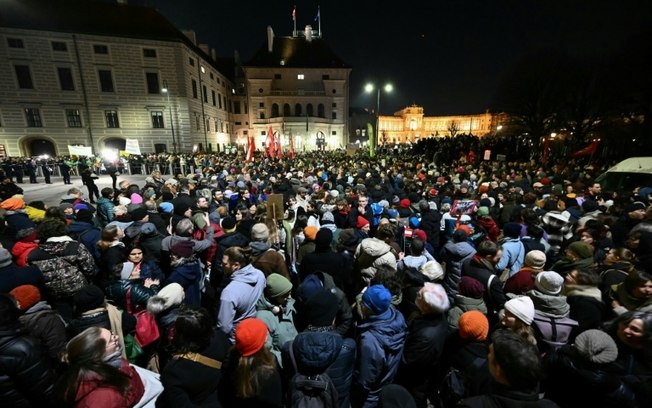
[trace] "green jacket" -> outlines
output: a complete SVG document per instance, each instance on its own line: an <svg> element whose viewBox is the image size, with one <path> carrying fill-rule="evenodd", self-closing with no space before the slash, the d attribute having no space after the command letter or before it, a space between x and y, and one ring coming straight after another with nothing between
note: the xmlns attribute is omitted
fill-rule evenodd
<svg viewBox="0 0 652 408"><path fill-rule="evenodd" d="M276 357L280 367L282 364L281 349L286 342L294 339L298 333L294 324L293 317L296 312L294 306L295 300L290 298L283 310L275 313L274 305L269 302L264 294L259 299L256 305L257 311L256 317L262 320L266 325L269 331L269 335L267 339L266 345Z"/></svg>

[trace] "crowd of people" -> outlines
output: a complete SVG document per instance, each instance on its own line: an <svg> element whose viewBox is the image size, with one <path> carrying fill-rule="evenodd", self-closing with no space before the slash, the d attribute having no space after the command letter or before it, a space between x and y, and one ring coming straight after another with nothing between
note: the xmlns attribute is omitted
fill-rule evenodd
<svg viewBox="0 0 652 408"><path fill-rule="evenodd" d="M570 407L581 405L643 407L652 405L652 186L641 186L633 191L604 191L595 180L603 165L572 160L548 165L532 161L484 161L465 145L459 150L425 154L418 149L381 153L372 158L342 151L300 153L294 159L259 157L248 163L241 154L201 155L192 160L192 173L165 176L155 166L139 184L123 180L88 196L73 186L54 208L21 193L9 173L2 179L0 209L0 394L3 406L121 407L154 406L294 407L298 406L357 407L497 406Z"/></svg>

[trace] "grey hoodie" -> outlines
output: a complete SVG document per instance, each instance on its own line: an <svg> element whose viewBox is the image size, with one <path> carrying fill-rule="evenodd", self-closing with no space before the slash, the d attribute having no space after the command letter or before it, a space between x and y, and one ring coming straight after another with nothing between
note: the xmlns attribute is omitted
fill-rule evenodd
<svg viewBox="0 0 652 408"><path fill-rule="evenodd" d="M266 281L264 273L249 264L233 273L231 277L231 281L224 289L221 294L220 301L220 307L218 312L217 325L219 329L229 336L231 343L235 344L235 328L239 322L247 318L256 316L256 303L261 296L266 285Z"/></svg>

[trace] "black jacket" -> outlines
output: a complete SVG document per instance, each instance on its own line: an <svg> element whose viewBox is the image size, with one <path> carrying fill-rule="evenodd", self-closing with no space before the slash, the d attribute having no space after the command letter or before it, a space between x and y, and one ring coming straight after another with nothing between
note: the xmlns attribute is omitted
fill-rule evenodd
<svg viewBox="0 0 652 408"><path fill-rule="evenodd" d="M159 285L153 285L148 288L143 285L143 280L139 279L126 279L112 282L106 286L105 291L107 298L112 300L117 307L123 310L127 311L127 300L126 296L129 289L131 288L130 294L131 308L132 313L138 311L136 310L146 308L148 299L158 293L159 289Z"/></svg>

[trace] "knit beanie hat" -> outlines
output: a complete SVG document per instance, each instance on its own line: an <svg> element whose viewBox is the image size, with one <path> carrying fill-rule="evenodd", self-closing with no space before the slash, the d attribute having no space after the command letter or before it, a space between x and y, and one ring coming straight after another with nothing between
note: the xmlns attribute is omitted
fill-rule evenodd
<svg viewBox="0 0 652 408"><path fill-rule="evenodd" d="M5 248L0 248L0 267L4 267L8 266L12 263L13 259L11 253Z"/></svg>
<svg viewBox="0 0 652 408"><path fill-rule="evenodd" d="M94 309L101 307L105 304L105 297L102 289L95 285L91 284L86 286L85 286L78 290L73 297L73 302L78 313L82 313Z"/></svg>
<svg viewBox="0 0 652 408"><path fill-rule="evenodd" d="M440 263L436 261L429 261L422 265L419 271L423 275L430 281L437 281L441 280L444 276L444 271Z"/></svg>
<svg viewBox="0 0 652 408"><path fill-rule="evenodd" d="M407 198L403 198L405 199L400 200L399 204L399 208L409 208L411 203L410 204L410 200Z"/></svg>
<svg viewBox="0 0 652 408"><path fill-rule="evenodd" d="M504 308L517 318L526 324L531 325L533 321L535 313L535 310L533 302L530 297L526 296L520 296L510 300L505 303Z"/></svg>
<svg viewBox="0 0 652 408"><path fill-rule="evenodd" d="M302 310L304 312L305 322L310 325L317 327L327 327L332 325L339 309L338 299L336 295L329 290L322 289L309 298Z"/></svg>
<svg viewBox="0 0 652 408"><path fill-rule="evenodd" d="M29 309L40 301L41 301L41 296L40 292L38 288L32 285L20 285L9 292L9 294L15 298L21 311L25 311Z"/></svg>
<svg viewBox="0 0 652 408"><path fill-rule="evenodd" d="M170 214L173 213L174 209L174 205L172 203L168 202L162 202L159 206L160 211L166 214Z"/></svg>
<svg viewBox="0 0 652 408"><path fill-rule="evenodd" d="M610 363L616 360L618 356L618 349L616 343L610 335L601 330L595 329L590 329L579 334L575 339L574 346L580 356L591 363L602 364Z"/></svg>
<svg viewBox="0 0 652 408"><path fill-rule="evenodd" d="M130 195L131 204L141 204L143 203L143 199L141 195L137 193L134 193Z"/></svg>
<svg viewBox="0 0 652 408"><path fill-rule="evenodd" d="M327 228L320 228L316 235L315 241L316 247L321 248L327 248L329 247L331 243L333 238L333 234L331 230Z"/></svg>
<svg viewBox="0 0 652 408"><path fill-rule="evenodd" d="M589 244L585 242L581 241L577 241L572 243L568 247L568 251L570 251L581 259L585 259L593 257L593 247Z"/></svg>
<svg viewBox="0 0 652 408"><path fill-rule="evenodd" d="M183 301L185 297L185 293L184 289L180 284L176 283L170 283L165 286L160 290L156 296L163 298L165 301L164 305L166 310L175 305L180 305Z"/></svg>
<svg viewBox="0 0 652 408"><path fill-rule="evenodd" d="M270 299L282 296L288 293L292 290L292 284L288 279L281 275L276 273L271 273L266 279L266 289L265 289L267 297Z"/></svg>
<svg viewBox="0 0 652 408"><path fill-rule="evenodd" d="M489 215L489 208L485 206L481 206L478 208L477 215L479 217L484 217Z"/></svg>
<svg viewBox="0 0 652 408"><path fill-rule="evenodd" d="M143 224L142 224L140 228L140 232L145 235L152 235L158 232L155 225L152 223L148 222Z"/></svg>
<svg viewBox="0 0 652 408"><path fill-rule="evenodd" d="M558 295L561 291L564 282L564 278L556 272L552 271L545 271L538 274L535 279L535 287L541 292L545 294L552 295Z"/></svg>
<svg viewBox="0 0 652 408"><path fill-rule="evenodd" d="M311 225L304 228L304 234L305 238L311 241L315 241L317 233L318 232L318 228L314 226Z"/></svg>
<svg viewBox="0 0 652 408"><path fill-rule="evenodd" d="M16 234L16 240L19 241L26 243L33 242L37 239L38 235L38 231L34 227L30 227L28 228L20 229Z"/></svg>
<svg viewBox="0 0 652 408"><path fill-rule="evenodd" d="M146 217L148 214L146 209L142 207L137 207L130 211L131 219L134 221L139 221Z"/></svg>
<svg viewBox="0 0 652 408"><path fill-rule="evenodd" d="M357 217L356 228L359 229L360 229L369 224L369 221L365 218L361 216L359 216Z"/></svg>
<svg viewBox="0 0 652 408"><path fill-rule="evenodd" d="M531 267L534 271L539 272L543 271L543 269L547 260L545 253L539 250L533 250L528 252L525 258L524 262L525 266Z"/></svg>
<svg viewBox="0 0 652 408"><path fill-rule="evenodd" d="M488 335L489 327L489 323L487 318L484 314L477 310L472 310L463 313L458 320L458 325L460 338L467 340L481 341L485 341Z"/></svg>
<svg viewBox="0 0 652 408"><path fill-rule="evenodd" d="M413 237L417 237L423 241L426 242L427 240L427 236L424 230L420 229L417 229L413 231Z"/></svg>
<svg viewBox="0 0 652 408"><path fill-rule="evenodd" d="M258 352L265 344L268 333L268 329L264 322L257 318L247 318L239 323L235 330L235 345L243 357L248 357Z"/></svg>
<svg viewBox="0 0 652 408"><path fill-rule="evenodd" d="M535 284L534 279L531 272L526 270L521 270L509 278L505 281L504 290L505 293L511 293L520 295L525 293L535 288Z"/></svg>
<svg viewBox="0 0 652 408"><path fill-rule="evenodd" d="M306 276L306 277L300 285L298 291L298 299L302 302L306 302L314 295L319 292L323 289L323 284L321 280L317 274L313 273Z"/></svg>
<svg viewBox="0 0 652 408"><path fill-rule="evenodd" d="M236 219L230 216L228 216L221 220L221 226L225 233L229 233L234 231L236 227Z"/></svg>
<svg viewBox="0 0 652 408"><path fill-rule="evenodd" d="M469 276L462 276L459 283L459 294L468 297L478 299L482 298L484 296L485 288L483 284L476 279Z"/></svg>
<svg viewBox="0 0 652 408"><path fill-rule="evenodd" d="M182 202L178 202L174 207L174 214L181 216L183 216L185 212L189 209L190 209L190 205L189 205L186 203Z"/></svg>
<svg viewBox="0 0 652 408"><path fill-rule="evenodd" d="M191 240L183 240L175 243L170 249L170 253L180 258L190 258L193 254L194 242Z"/></svg>
<svg viewBox="0 0 652 408"><path fill-rule="evenodd" d="M417 406L413 397L405 387L397 384L388 384L383 386L380 392L378 403L378 408L416 408Z"/></svg>
<svg viewBox="0 0 652 408"><path fill-rule="evenodd" d="M368 288L364 293L362 297L362 304L373 314L381 314L385 312L389 308L391 301L391 294L388 289L381 285L373 285Z"/></svg>
<svg viewBox="0 0 652 408"><path fill-rule="evenodd" d="M263 223L257 223L252 226L251 233L251 239L254 241L266 241L269 237L269 230L267 226Z"/></svg>
<svg viewBox="0 0 652 408"><path fill-rule="evenodd" d="M93 216L93 212L87 209L79 209L75 215L75 220L79 221L80 222L85 222L92 223Z"/></svg>
<svg viewBox="0 0 652 408"><path fill-rule="evenodd" d="M508 237L514 238L519 236L521 231L521 224L513 222L509 222L504 225L503 230L505 236Z"/></svg>
<svg viewBox="0 0 652 408"><path fill-rule="evenodd" d="M332 212L328 211L326 211L322 216L322 224L327 224L334 223L334 217Z"/></svg>

